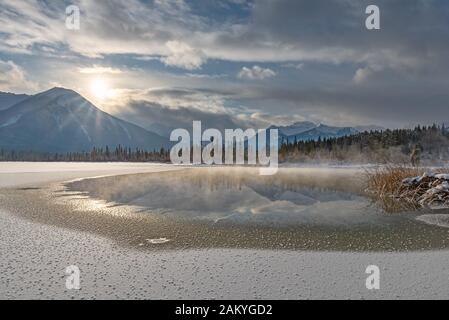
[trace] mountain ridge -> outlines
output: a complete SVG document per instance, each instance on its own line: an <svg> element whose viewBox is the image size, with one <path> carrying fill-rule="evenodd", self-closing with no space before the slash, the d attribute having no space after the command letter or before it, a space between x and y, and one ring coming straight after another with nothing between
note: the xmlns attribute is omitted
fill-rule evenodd
<svg viewBox="0 0 449 320"><path fill-rule="evenodd" d="M114 147L120 145L132 148L139 148L149 150L158 150L162 147L167 148L171 145L166 138L104 112L73 90L56 87L29 97L0 112L0 148L12 150L48 152L72 152L89 151L94 147Z"/></svg>
<svg viewBox="0 0 449 320"><path fill-rule="evenodd" d="M318 124L308 121L301 122L297 122L291 125L285 126L271 126L267 129L279 129L279 139L281 143L291 143L295 141L303 141L323 139L332 138L336 138L355 134L366 131L380 131L385 130L381 127L372 125L368 126L344 127L330 126L322 123Z"/></svg>
<svg viewBox="0 0 449 320"><path fill-rule="evenodd" d="M18 103L28 98L29 96L30 95L22 94L16 94L8 92L0 92L0 111L5 110Z"/></svg>

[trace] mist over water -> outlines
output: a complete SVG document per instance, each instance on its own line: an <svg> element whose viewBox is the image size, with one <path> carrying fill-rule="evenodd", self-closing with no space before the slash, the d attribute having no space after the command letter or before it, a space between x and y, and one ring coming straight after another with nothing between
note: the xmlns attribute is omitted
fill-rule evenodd
<svg viewBox="0 0 449 320"><path fill-rule="evenodd" d="M215 167L203 167L167 172L116 176L78 180L65 184L65 190L72 194L86 196L91 199L104 201L115 213L126 208L134 208L140 215L160 222L152 222L147 226L164 232L157 232L157 238L171 240L163 245L174 248L197 247L222 247L289 249L301 250L398 251L441 249L449 246L448 229L441 227L441 218L435 223L427 219L416 219L431 213L424 211L393 213L385 212L365 194L365 176L362 169L341 167L293 168L281 168L275 176L260 176L257 168ZM194 237L185 230L195 229ZM179 227L172 229L173 223Z"/></svg>

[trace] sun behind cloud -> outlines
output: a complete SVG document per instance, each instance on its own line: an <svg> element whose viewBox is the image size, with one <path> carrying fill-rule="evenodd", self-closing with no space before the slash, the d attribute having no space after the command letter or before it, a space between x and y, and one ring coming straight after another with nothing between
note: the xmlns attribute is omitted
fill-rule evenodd
<svg viewBox="0 0 449 320"><path fill-rule="evenodd" d="M104 79L98 78L94 79L93 79L90 84L90 91L93 96L98 99L102 99L101 100L105 99L107 94L108 88L106 83Z"/></svg>
<svg viewBox="0 0 449 320"><path fill-rule="evenodd" d="M103 78L95 78L93 79L92 79L89 86L90 92L90 93L95 99L102 100L111 99L115 97L115 90L111 89L107 80Z"/></svg>

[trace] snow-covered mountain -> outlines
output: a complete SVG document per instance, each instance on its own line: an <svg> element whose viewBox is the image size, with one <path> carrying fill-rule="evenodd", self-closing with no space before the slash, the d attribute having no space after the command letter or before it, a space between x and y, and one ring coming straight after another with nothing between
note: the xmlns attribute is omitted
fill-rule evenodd
<svg viewBox="0 0 449 320"><path fill-rule="evenodd" d="M14 105L28 98L30 96L23 94L17 94L0 92L0 111L5 110Z"/></svg>
<svg viewBox="0 0 449 320"><path fill-rule="evenodd" d="M312 122L299 122L289 126L272 126L268 129L279 129L279 138L281 142L307 141L312 140L341 137L351 135L366 131L383 130L383 128L377 126L337 127L322 124L318 125Z"/></svg>
<svg viewBox="0 0 449 320"><path fill-rule="evenodd" d="M271 126L270 129L277 129L279 130L279 134L287 137L289 136L293 136L298 135L309 130L316 128L316 124L312 122L305 121L303 122L298 122L288 126L281 126L277 127L275 126Z"/></svg>
<svg viewBox="0 0 449 320"><path fill-rule="evenodd" d="M132 148L138 147L148 150L159 149L163 147L169 147L170 143L167 139L128 122L124 121L105 113L74 91L61 88L54 88L39 94L28 97L4 110L0 111L0 148L16 150L29 150L47 152L64 152L89 151L94 147L114 147L120 145Z"/></svg>

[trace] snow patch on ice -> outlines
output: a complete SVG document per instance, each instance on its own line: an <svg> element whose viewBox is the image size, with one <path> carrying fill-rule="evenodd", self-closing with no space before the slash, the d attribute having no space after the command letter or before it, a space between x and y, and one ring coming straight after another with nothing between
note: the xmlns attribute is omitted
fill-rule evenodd
<svg viewBox="0 0 449 320"><path fill-rule="evenodd" d="M160 238L158 239L146 239L147 242L151 244L162 244L166 243L170 241L170 239L164 238Z"/></svg>
<svg viewBox="0 0 449 320"><path fill-rule="evenodd" d="M425 214L427 215L422 215L417 217L416 220L423 222L430 225L434 225L442 227L449 228L449 214Z"/></svg>

